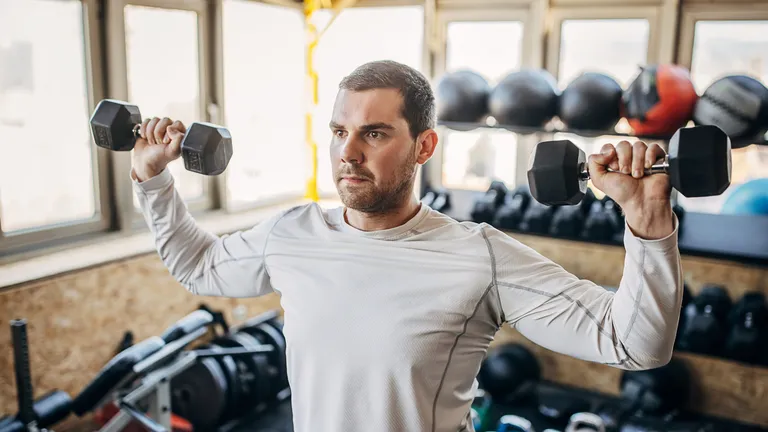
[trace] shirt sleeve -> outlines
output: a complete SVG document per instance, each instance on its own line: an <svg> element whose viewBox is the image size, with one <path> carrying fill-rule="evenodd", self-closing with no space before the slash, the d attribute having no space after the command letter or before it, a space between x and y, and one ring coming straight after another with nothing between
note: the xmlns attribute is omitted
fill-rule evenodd
<svg viewBox="0 0 768 432"><path fill-rule="evenodd" d="M587 280L580 279L535 251L502 233L492 230L489 236L493 271L504 320L528 339L550 350L585 360L603 363L624 369L644 369L658 367L668 363L672 355L682 298L683 284L681 264L677 241L678 223L676 218L674 232L666 238L655 240L645 240L634 236L629 227L625 225L624 244L626 250L622 277L618 289L614 292Z"/></svg>
<svg viewBox="0 0 768 432"><path fill-rule="evenodd" d="M197 295L235 297L254 297L272 292L265 260L265 253L271 231L284 212L260 223L249 230L220 236L210 233L199 227L189 212L182 198L174 186L174 179L167 168L158 175L143 182L139 182L132 171L131 179L144 219L153 235L157 252L173 277L190 292Z"/></svg>

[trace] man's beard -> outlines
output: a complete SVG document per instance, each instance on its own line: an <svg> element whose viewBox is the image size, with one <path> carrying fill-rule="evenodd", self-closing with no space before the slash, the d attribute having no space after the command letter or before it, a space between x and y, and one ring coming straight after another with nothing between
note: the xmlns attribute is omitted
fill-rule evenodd
<svg viewBox="0 0 768 432"><path fill-rule="evenodd" d="M374 185L370 172L364 168L354 164L347 166L336 173L336 186L342 202L348 208L370 214L379 214L388 213L402 204L412 192L415 180L416 164L416 155L409 152L409 159L397 168L397 173L388 184L378 186ZM353 185L348 189L340 184L342 175L355 175L369 180L357 185Z"/></svg>

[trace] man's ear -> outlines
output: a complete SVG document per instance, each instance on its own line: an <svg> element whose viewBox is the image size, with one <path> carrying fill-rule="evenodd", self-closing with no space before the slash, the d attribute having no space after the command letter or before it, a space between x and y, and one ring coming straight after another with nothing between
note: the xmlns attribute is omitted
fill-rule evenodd
<svg viewBox="0 0 768 432"><path fill-rule="evenodd" d="M417 162L422 165L428 161L432 156L438 143L438 135L434 129L429 129L422 132L417 138L417 147L418 149Z"/></svg>

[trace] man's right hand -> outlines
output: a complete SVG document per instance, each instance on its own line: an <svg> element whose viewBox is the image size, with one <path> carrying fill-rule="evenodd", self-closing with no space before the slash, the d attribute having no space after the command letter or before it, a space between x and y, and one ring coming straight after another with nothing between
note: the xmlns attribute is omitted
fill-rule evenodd
<svg viewBox="0 0 768 432"><path fill-rule="evenodd" d="M186 132L186 128L180 120L173 121L166 117L162 119L155 117L143 121L140 128L140 135L135 144L133 151L133 172L139 182L145 181L161 173L169 163L179 158L181 153L181 144Z"/></svg>

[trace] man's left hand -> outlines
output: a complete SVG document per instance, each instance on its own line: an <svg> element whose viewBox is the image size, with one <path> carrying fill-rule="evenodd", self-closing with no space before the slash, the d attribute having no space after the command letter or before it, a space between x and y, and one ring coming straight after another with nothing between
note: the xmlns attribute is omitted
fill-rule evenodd
<svg viewBox="0 0 768 432"><path fill-rule="evenodd" d="M636 236L647 239L659 239L667 236L674 231L674 218L670 200L671 185L668 175L660 174L644 175L644 168L649 168L665 156L664 150L656 144L648 145L640 141L631 144L627 141L621 141L617 145L607 144L601 148L601 152L590 156L588 168L592 184L611 198L623 209L628 226Z"/></svg>

